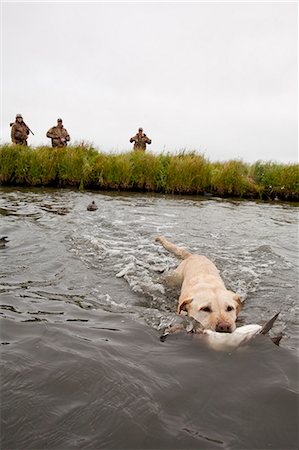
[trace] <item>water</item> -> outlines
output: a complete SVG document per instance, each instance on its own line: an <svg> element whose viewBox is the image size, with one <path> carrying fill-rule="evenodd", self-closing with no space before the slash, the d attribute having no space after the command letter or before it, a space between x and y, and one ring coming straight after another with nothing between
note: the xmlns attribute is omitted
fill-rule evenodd
<svg viewBox="0 0 299 450"><path fill-rule="evenodd" d="M1 188L0 213L0 235L8 235L10 242L0 250L1 388L1 450L54 449L276 449L298 449L298 317L296 313L298 290L298 205L225 200L206 198L77 192L66 190L33 190ZM163 344L159 339L162 329L175 319L178 291L166 283L165 274L178 263L176 259L153 241L156 234L162 234L177 244L207 256L216 263L228 288L237 291L245 301L238 324L261 323L281 311L273 331L284 334L280 347L275 346L268 337L260 336L249 344L230 353L210 351L197 336L182 334L170 336ZM86 206L92 200L96 201L99 210L87 213Z"/></svg>

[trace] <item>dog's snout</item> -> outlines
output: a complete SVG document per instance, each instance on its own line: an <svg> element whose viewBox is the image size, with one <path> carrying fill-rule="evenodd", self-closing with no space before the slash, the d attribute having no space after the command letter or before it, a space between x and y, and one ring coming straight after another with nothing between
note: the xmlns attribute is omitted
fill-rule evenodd
<svg viewBox="0 0 299 450"><path fill-rule="evenodd" d="M230 333L232 332L231 326L228 322L222 321L216 325L216 330L217 332Z"/></svg>

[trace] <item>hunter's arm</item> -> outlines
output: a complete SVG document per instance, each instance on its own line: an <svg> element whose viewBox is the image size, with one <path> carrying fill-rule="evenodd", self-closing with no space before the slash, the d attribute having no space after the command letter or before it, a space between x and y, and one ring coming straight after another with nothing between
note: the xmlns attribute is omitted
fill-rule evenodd
<svg viewBox="0 0 299 450"><path fill-rule="evenodd" d="M52 138L52 139L56 137L57 137L54 132L53 129L53 127L49 129L46 135L48 138Z"/></svg>
<svg viewBox="0 0 299 450"><path fill-rule="evenodd" d="M15 125L12 125L11 132L11 138L13 143L15 143Z"/></svg>

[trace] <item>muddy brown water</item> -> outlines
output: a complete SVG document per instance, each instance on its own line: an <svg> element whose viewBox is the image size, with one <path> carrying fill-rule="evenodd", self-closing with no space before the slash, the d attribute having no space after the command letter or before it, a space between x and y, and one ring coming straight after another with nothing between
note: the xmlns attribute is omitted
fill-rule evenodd
<svg viewBox="0 0 299 450"><path fill-rule="evenodd" d="M298 205L291 204L238 201L210 198L86 192L68 190L0 188L0 236L8 235L9 243L0 249L1 399L1 450L81 449L298 449L298 317L296 311L298 292ZM262 323L280 310L273 332L285 334L279 348L267 338L261 336L232 352L216 352L208 349L200 339L186 334L171 336L163 344L159 339L162 329L174 320L177 292L165 284L164 275L176 265L176 260L153 241L156 234L162 234L179 245L186 245L192 251L204 254L216 263L228 287L238 292L245 301L238 324ZM90 213L85 208L94 199L99 209Z"/></svg>

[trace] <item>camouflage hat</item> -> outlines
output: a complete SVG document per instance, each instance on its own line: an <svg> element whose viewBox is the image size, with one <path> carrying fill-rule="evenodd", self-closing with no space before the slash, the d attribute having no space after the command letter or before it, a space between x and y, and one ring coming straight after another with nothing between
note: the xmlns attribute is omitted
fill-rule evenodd
<svg viewBox="0 0 299 450"><path fill-rule="evenodd" d="M58 117L57 122L62 122L62 120L63 119L59 118Z"/></svg>
<svg viewBox="0 0 299 450"><path fill-rule="evenodd" d="M139 127L138 131L143 131L143 128L141 127Z"/></svg>
<svg viewBox="0 0 299 450"><path fill-rule="evenodd" d="M18 118L23 118L21 114L17 114L16 116L16 120Z"/></svg>

